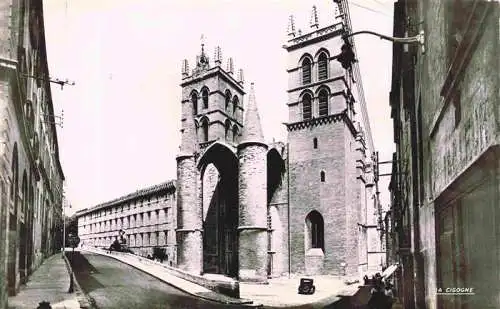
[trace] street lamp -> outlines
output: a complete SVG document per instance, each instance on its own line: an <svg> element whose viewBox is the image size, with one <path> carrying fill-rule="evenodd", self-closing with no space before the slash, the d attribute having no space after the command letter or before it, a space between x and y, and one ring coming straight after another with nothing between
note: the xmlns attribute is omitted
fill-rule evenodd
<svg viewBox="0 0 500 309"><path fill-rule="evenodd" d="M341 48L341 52L338 56L337 59L345 69L350 69L353 63L357 61L355 57L351 42L347 39L353 36L360 34L367 34L374 35L382 39L390 41L394 43L410 44L414 43L418 43L421 47L423 54L425 51L425 39L424 32L422 29L418 35L411 37L402 38L392 37L384 35L372 31L368 31L359 31L351 33L345 34L342 37L344 43Z"/></svg>

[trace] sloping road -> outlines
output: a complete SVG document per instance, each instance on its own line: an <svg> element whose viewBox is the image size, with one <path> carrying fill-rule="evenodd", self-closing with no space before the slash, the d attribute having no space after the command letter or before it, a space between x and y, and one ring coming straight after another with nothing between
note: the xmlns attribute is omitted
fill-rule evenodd
<svg viewBox="0 0 500 309"><path fill-rule="evenodd" d="M81 253L73 256L71 263L77 279L85 293L93 299L97 307L101 309L121 309L125 308L130 309L175 309L193 309L198 308L209 309L222 308L226 309L233 308L241 308L244 306L226 305L212 302L195 297L159 280L152 276L123 263L107 257L90 253Z"/></svg>

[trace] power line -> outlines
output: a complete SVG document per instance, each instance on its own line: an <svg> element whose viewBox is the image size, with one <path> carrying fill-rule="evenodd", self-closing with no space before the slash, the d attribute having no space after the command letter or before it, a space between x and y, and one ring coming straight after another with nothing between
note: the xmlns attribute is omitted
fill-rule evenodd
<svg viewBox="0 0 500 309"><path fill-rule="evenodd" d="M384 16L392 18L392 16L387 13L377 10L374 9L357 3L353 2L351 2L352 5L365 9L378 14L384 15Z"/></svg>

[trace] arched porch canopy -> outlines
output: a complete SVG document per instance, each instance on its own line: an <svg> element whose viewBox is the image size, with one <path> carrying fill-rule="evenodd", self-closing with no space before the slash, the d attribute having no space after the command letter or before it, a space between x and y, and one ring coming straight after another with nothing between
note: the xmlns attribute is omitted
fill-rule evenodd
<svg viewBox="0 0 500 309"><path fill-rule="evenodd" d="M286 170L285 167L285 163L280 153L277 149L273 147L273 148L269 149L267 153L267 170L268 202L270 202L276 190L281 184L283 176Z"/></svg>
<svg viewBox="0 0 500 309"><path fill-rule="evenodd" d="M205 150L202 156L198 159L197 167L200 172L201 177L203 177L204 172L207 166L211 163L215 166L221 175L224 174L228 176L236 176L238 171L238 160L237 156L233 147L219 141L215 141Z"/></svg>

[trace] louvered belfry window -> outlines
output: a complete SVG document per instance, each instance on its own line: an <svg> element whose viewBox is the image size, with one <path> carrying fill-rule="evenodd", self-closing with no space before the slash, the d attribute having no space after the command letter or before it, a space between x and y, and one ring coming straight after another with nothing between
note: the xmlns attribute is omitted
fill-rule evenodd
<svg viewBox="0 0 500 309"><path fill-rule="evenodd" d="M321 53L318 59L318 78L319 80L323 80L328 78L328 62L327 57L325 53Z"/></svg>
<svg viewBox="0 0 500 309"><path fill-rule="evenodd" d="M302 65L302 78L303 84L307 84L311 83L311 62L309 58L307 58L303 60Z"/></svg>
<svg viewBox="0 0 500 309"><path fill-rule="evenodd" d="M309 94L305 94L307 95L304 95L302 100L303 116L303 120L308 120L312 118L312 102L311 97Z"/></svg>
<svg viewBox="0 0 500 309"><path fill-rule="evenodd" d="M328 115L328 94L326 90L321 90L318 96L319 106L319 117Z"/></svg>

